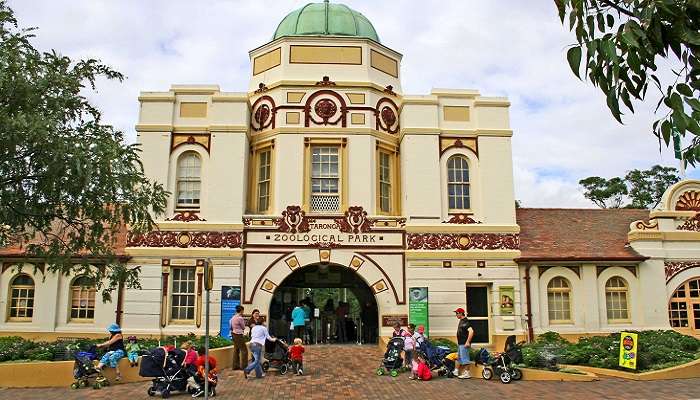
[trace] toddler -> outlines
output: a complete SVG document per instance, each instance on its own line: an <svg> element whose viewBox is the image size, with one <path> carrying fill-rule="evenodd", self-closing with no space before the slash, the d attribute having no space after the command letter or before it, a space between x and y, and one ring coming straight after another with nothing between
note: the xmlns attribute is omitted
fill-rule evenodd
<svg viewBox="0 0 700 400"><path fill-rule="evenodd" d="M288 351L293 364L297 375L303 375L303 354L305 350L304 346L302 344L302 338L294 338L294 345L290 347Z"/></svg>
<svg viewBox="0 0 700 400"><path fill-rule="evenodd" d="M424 355L420 352L417 357L418 361L418 367L416 373L418 379L425 381L431 380L432 374L429 366L428 365Z"/></svg>
<svg viewBox="0 0 700 400"><path fill-rule="evenodd" d="M141 350L136 337L132 335L128 337L128 340L125 348L129 362L131 367L134 367L138 365L138 359L140 351Z"/></svg>
<svg viewBox="0 0 700 400"><path fill-rule="evenodd" d="M412 361L414 353L416 346L415 340L413 336L415 328L415 324L408 324L408 331L403 333L404 339L404 348L405 362L405 366L412 369Z"/></svg>

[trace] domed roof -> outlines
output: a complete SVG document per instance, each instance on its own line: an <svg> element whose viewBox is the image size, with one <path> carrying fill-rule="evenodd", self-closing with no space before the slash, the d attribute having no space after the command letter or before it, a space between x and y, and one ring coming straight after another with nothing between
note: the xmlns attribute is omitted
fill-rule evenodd
<svg viewBox="0 0 700 400"><path fill-rule="evenodd" d="M343 4L330 4L327 0L322 3L310 3L288 14L280 23L274 35L273 40L287 36L344 36L368 38L380 43L377 33L372 24L365 16Z"/></svg>

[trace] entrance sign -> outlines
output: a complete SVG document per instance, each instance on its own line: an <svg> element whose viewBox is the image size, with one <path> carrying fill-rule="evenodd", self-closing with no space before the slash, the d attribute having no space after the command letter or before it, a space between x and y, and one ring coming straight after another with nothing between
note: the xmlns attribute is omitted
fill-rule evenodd
<svg viewBox="0 0 700 400"><path fill-rule="evenodd" d="M413 287L409 289L409 321L417 326L423 325L425 329L425 336L429 338L428 298L428 287Z"/></svg>
<svg viewBox="0 0 700 400"><path fill-rule="evenodd" d="M500 315L513 315L514 311L514 286L500 286L499 289Z"/></svg>
<svg viewBox="0 0 700 400"><path fill-rule="evenodd" d="M636 369L637 355L638 336L636 333L626 332L620 332L620 349L619 366L626 368L632 369Z"/></svg>
<svg viewBox="0 0 700 400"><path fill-rule="evenodd" d="M231 337L230 327L229 322L235 313L235 309L241 302L241 286L221 286L221 308L220 317L221 315L220 324L220 336L227 339Z"/></svg>
<svg viewBox="0 0 700 400"><path fill-rule="evenodd" d="M385 327L393 327L394 324L398 322L401 326L407 326L408 322L408 316L406 315L382 315L382 326Z"/></svg>

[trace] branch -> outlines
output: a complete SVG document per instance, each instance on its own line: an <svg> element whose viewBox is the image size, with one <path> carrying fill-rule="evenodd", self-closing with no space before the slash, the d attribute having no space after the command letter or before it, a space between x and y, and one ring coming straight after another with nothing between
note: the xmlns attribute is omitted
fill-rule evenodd
<svg viewBox="0 0 700 400"><path fill-rule="evenodd" d="M627 10L621 7L609 0L600 0L600 2L609 6L616 10L620 13L628 16L633 18L637 18L634 14Z"/></svg>

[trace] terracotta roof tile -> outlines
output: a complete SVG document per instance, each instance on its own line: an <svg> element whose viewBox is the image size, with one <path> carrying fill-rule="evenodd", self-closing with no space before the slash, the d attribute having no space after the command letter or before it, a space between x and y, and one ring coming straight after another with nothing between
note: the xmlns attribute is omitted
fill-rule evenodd
<svg viewBox="0 0 700 400"><path fill-rule="evenodd" d="M516 218L521 230L520 235L521 261L550 260L637 261L646 260L628 245L627 235L631 221L649 218L649 210L635 209L570 209L518 208L516 212Z"/></svg>
<svg viewBox="0 0 700 400"><path fill-rule="evenodd" d="M38 236L29 242L15 243L6 247L0 247L0 257L22 257L26 255L27 245L30 244L35 244L42 243ZM115 242L113 245L114 254L119 257L126 257L127 255L125 250L127 239L127 234L128 232L126 226L122 225L119 231L115 237Z"/></svg>

